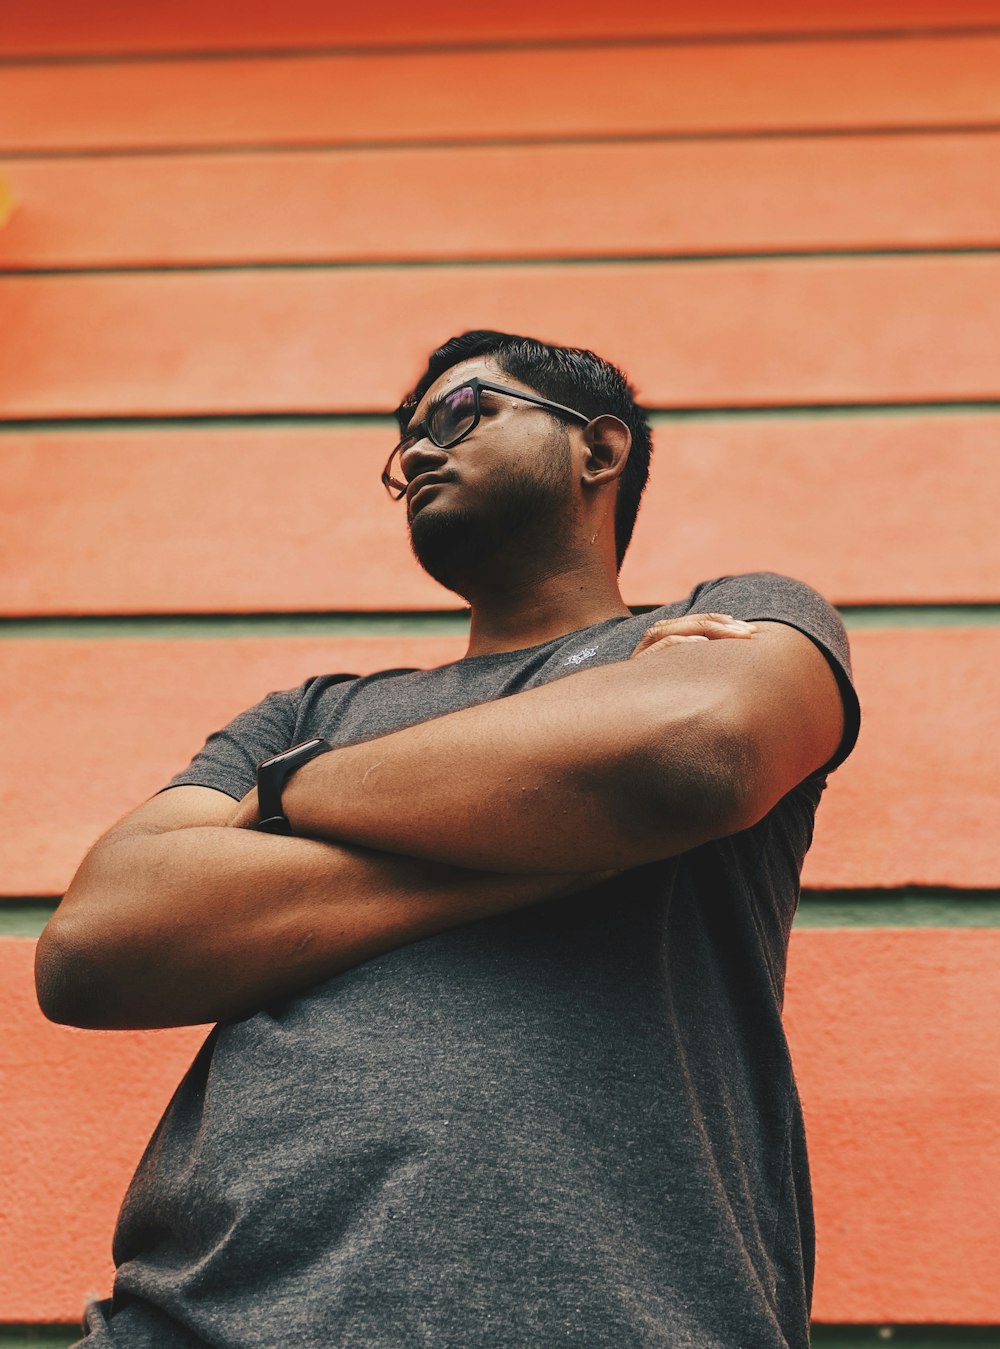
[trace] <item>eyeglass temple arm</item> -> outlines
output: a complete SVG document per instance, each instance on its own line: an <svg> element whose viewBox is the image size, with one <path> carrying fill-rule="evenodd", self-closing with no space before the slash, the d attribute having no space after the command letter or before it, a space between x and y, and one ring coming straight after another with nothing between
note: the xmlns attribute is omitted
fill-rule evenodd
<svg viewBox="0 0 1000 1349"><path fill-rule="evenodd" d="M475 385L477 390L477 406L478 404L478 392L483 389L506 394L552 410L557 410L575 418L586 425L592 420L577 410L541 397L484 381L474 380L468 382Z"/></svg>

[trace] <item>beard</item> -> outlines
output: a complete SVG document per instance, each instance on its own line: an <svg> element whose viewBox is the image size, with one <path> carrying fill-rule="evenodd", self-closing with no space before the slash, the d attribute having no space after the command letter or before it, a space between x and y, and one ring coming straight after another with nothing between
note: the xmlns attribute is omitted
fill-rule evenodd
<svg viewBox="0 0 1000 1349"><path fill-rule="evenodd" d="M522 467L498 479L478 509L468 508L435 511L433 502L418 511L409 525L411 550L421 567L440 584L471 601L471 591L505 558L540 562L558 553L570 510L569 489L570 468L569 437L561 426L544 449L541 469Z"/></svg>

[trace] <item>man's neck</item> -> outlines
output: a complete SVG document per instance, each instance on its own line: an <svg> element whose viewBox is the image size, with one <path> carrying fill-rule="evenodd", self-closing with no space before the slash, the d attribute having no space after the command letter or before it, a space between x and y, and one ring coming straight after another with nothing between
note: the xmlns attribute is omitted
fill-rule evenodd
<svg viewBox="0 0 1000 1349"><path fill-rule="evenodd" d="M489 593L473 597L468 657L528 648L614 617L628 617L630 613L621 596L616 577L601 566L583 564L545 575L515 581L499 590L492 588Z"/></svg>

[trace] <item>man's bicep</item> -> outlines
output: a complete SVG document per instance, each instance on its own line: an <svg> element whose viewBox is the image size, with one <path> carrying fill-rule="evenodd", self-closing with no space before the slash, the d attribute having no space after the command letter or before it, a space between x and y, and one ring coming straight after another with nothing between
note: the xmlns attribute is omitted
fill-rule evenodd
<svg viewBox="0 0 1000 1349"><path fill-rule="evenodd" d="M719 675L727 682L727 701L733 713L729 731L745 746L748 762L746 807L753 823L794 787L834 758L844 736L845 714L840 688L828 658L813 640L789 624L761 620L752 642L719 644Z"/></svg>

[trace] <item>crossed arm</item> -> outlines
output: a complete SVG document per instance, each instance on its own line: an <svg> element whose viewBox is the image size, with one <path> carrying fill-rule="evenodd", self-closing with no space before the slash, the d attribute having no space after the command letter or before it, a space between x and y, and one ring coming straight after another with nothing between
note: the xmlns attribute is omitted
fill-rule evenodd
<svg viewBox="0 0 1000 1349"><path fill-rule="evenodd" d="M253 832L257 806L252 793L236 808L225 794L191 786L162 793L124 819L91 849L39 943L35 972L41 1008L55 1021L102 1028L178 1025L239 1018L386 951L451 927L587 887L607 873L673 855L747 827L834 753L843 727L839 691L824 657L808 639L784 624L757 624L751 641L674 641L681 633L725 637L712 615L678 621L641 643L636 660L568 676L560 681L322 756L300 770L286 787L285 803L296 837L278 838Z"/></svg>

